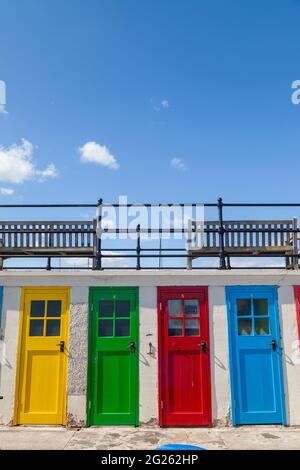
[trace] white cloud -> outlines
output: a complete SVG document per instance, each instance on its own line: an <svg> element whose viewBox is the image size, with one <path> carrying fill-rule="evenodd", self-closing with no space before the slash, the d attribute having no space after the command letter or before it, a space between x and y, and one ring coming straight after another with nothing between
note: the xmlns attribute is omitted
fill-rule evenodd
<svg viewBox="0 0 300 470"><path fill-rule="evenodd" d="M231 265L234 267L247 267L251 268L260 267L264 266L277 268L278 267L284 267L284 260L279 258L247 258L249 259L231 257Z"/></svg>
<svg viewBox="0 0 300 470"><path fill-rule="evenodd" d="M11 188L7 188L1 187L0 190L0 194L5 196L9 196L14 194L15 190Z"/></svg>
<svg viewBox="0 0 300 470"><path fill-rule="evenodd" d="M178 158L173 158L170 163L172 167L178 170L186 170L186 165L184 161L182 159Z"/></svg>
<svg viewBox="0 0 300 470"><path fill-rule="evenodd" d="M77 258L69 257L71 258L67 258L63 259L63 263L68 266L77 267L91 267L92 265L92 259L90 258L85 257L83 258Z"/></svg>
<svg viewBox="0 0 300 470"><path fill-rule="evenodd" d="M8 114L7 113L6 109L5 111L6 97L6 86L4 81L0 80L0 113Z"/></svg>
<svg viewBox="0 0 300 470"><path fill-rule="evenodd" d="M110 257L104 258L102 260L102 265L105 267L127 267L128 265L127 260L128 259L124 258L124 253L115 251L106 251L102 254L109 255L119 256L120 257L108 258Z"/></svg>
<svg viewBox="0 0 300 470"><path fill-rule="evenodd" d="M85 220L90 221L96 218L96 211L95 213L91 213L85 212L87 213L81 213L80 216Z"/></svg>
<svg viewBox="0 0 300 470"><path fill-rule="evenodd" d="M33 160L33 156L34 148L33 144L25 139L22 139L20 145L14 144L7 148L0 146L0 181L16 184L22 183L28 180L36 180L43 181L48 178L57 176L57 171L54 164L50 164L45 170L38 170Z"/></svg>
<svg viewBox="0 0 300 470"><path fill-rule="evenodd" d="M230 261L231 267L238 268L258 268L263 266L273 268L277 268L284 267L284 261L279 258L240 258L231 256ZM216 258L201 258L201 262L203 266L212 267L219 267L219 260Z"/></svg>
<svg viewBox="0 0 300 470"><path fill-rule="evenodd" d="M52 163L48 165L45 170L36 170L36 173L38 180L42 182L43 181L48 178L55 178L58 176L58 172L54 164L53 165Z"/></svg>
<svg viewBox="0 0 300 470"><path fill-rule="evenodd" d="M115 157L110 153L109 149L105 146L92 141L86 143L81 147L79 149L81 163L95 163L111 169L116 170L120 167Z"/></svg>
<svg viewBox="0 0 300 470"><path fill-rule="evenodd" d="M159 112L163 109L168 109L170 106L170 104L168 100L166 99L160 100L160 101L156 99L152 98L151 98L150 102L152 107L155 110L153 111Z"/></svg>
<svg viewBox="0 0 300 470"><path fill-rule="evenodd" d="M113 256L121 255L117 259L116 257L110 258L108 257L102 258L102 266L107 268L112 267L127 267L128 264L126 259L121 252L113 251L106 251L102 253L106 255L115 255ZM65 265L72 266L77 268L84 267L92 267L92 259L87 257L83 258L75 258L71 257L69 258L65 258L63 261Z"/></svg>

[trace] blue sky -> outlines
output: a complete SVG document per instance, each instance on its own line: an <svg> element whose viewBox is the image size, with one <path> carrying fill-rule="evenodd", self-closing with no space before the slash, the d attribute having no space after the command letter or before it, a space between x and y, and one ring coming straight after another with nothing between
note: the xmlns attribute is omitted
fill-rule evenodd
<svg viewBox="0 0 300 470"><path fill-rule="evenodd" d="M291 83L300 78L300 2L295 0L254 0L250 2L214 0L125 0L21 0L0 0L1 16L0 43L0 79L5 81L7 89L6 106L7 114L0 113L0 144L3 157L20 155L30 161L31 167L24 170L26 177L16 182L10 168L0 171L0 188L15 190L13 194L0 194L0 203L59 202L94 202L101 196L106 201L116 201L120 194L126 194L130 201L214 202L220 194L226 201L300 201L297 174L300 168L300 107L291 103ZM90 142L95 142L93 149L84 146ZM101 164L89 161L96 158Z"/></svg>

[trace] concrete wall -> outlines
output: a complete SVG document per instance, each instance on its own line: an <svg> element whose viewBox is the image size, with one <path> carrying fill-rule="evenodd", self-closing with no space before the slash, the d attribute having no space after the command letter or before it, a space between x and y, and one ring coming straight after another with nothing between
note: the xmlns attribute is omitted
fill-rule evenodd
<svg viewBox="0 0 300 470"><path fill-rule="evenodd" d="M252 270L248 272L180 272L176 271L164 272L105 272L29 273L0 272L0 285L4 285L3 294L3 329L6 348L5 359L1 369L1 393L5 397L0 403L0 423L11 424L13 416L20 301L20 286L70 286L71 292L67 405L67 421L69 425L80 426L84 425L86 420L86 399L88 352L88 286L139 286L140 351L139 362L140 423L157 423L158 415L158 367L157 344L157 286L209 285L209 304L211 359L212 405L213 421L215 425L230 425L230 389L227 317L224 285L278 285L279 313L281 327L283 354L283 365L288 425L300 425L300 365L295 362L295 342L298 338L294 300L293 285L300 285L300 273L294 272ZM152 355L149 354L149 342L152 342Z"/></svg>

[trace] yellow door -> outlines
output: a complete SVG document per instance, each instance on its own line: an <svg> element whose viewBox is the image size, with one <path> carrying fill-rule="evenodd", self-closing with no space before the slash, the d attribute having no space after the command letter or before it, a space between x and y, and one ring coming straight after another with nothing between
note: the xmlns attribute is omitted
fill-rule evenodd
<svg viewBox="0 0 300 470"><path fill-rule="evenodd" d="M16 396L14 424L66 424L66 396L68 340L69 306L69 288L51 288L39 287L37 288L24 288L22 293L21 308L21 319L19 340L18 369L16 388Z"/></svg>

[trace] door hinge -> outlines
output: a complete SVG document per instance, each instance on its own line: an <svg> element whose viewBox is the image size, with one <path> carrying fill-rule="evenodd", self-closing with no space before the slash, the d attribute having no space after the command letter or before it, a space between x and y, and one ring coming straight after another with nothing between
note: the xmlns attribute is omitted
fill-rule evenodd
<svg viewBox="0 0 300 470"><path fill-rule="evenodd" d="M91 408L91 400L89 400L89 411Z"/></svg>
<svg viewBox="0 0 300 470"><path fill-rule="evenodd" d="M94 305L92 303L91 305L91 311L95 310L94 309Z"/></svg>
<svg viewBox="0 0 300 470"><path fill-rule="evenodd" d="M164 409L164 403L162 399L161 402L161 409Z"/></svg>
<svg viewBox="0 0 300 470"><path fill-rule="evenodd" d="M234 408L236 408L236 400L234 398Z"/></svg>
<svg viewBox="0 0 300 470"><path fill-rule="evenodd" d="M162 302L160 302L159 307L161 313L162 311Z"/></svg>

